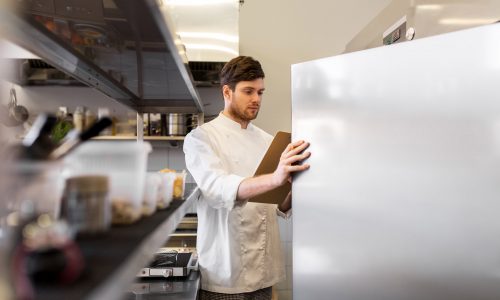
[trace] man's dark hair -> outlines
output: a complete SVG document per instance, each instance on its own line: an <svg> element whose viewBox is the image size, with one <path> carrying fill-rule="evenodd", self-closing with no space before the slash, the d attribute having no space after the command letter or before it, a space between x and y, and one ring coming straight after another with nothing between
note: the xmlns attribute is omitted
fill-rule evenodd
<svg viewBox="0 0 500 300"><path fill-rule="evenodd" d="M249 56L239 56L227 62L220 72L220 82L221 86L227 85L234 91L236 86L238 82L243 81L252 81L259 78L264 78L265 75L260 63L256 60Z"/></svg>

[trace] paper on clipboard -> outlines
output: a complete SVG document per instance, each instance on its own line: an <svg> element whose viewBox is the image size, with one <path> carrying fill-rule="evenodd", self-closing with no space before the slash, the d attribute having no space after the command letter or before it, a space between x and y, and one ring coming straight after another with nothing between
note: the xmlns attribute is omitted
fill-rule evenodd
<svg viewBox="0 0 500 300"><path fill-rule="evenodd" d="M268 174L274 172L278 165L282 153L291 141L291 133L279 131L275 136L272 142L260 163L255 173L255 176L259 175ZM280 204L284 200L291 189L291 183L287 182L286 184L277 188L255 197L249 199L248 201L252 202L272 204Z"/></svg>

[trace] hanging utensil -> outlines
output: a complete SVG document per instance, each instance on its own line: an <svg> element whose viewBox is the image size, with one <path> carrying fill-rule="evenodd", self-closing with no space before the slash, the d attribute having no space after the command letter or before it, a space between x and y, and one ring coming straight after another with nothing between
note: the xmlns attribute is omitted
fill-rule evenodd
<svg viewBox="0 0 500 300"><path fill-rule="evenodd" d="M2 122L7 126L11 127L18 126L24 123L29 117L29 113L26 107L17 104L17 98L15 89L12 87L10 90L10 95L9 102L7 106L7 113L5 117L5 111L3 114Z"/></svg>

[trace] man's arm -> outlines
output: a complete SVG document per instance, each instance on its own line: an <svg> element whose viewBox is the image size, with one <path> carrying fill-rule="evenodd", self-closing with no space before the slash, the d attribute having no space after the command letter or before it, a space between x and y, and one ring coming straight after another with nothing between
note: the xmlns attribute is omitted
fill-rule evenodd
<svg viewBox="0 0 500 300"><path fill-rule="evenodd" d="M283 152L280 158L280 161L276 169L273 173L261 175L259 176L246 178L240 183L237 194L237 200L243 201L269 191L286 183L291 177L291 173L303 171L309 168L309 164L295 165L295 164L309 157L312 153L308 152L301 153L309 146L309 143L301 140L293 143L290 143Z"/></svg>
<svg viewBox="0 0 500 300"><path fill-rule="evenodd" d="M197 129L192 131L185 137L183 148L185 155L186 166L203 194L205 203L216 209L232 209L238 203L237 198L237 191L239 186L244 179L244 177L228 173L220 158L220 153L212 145L210 141L210 133L202 127L198 127Z"/></svg>

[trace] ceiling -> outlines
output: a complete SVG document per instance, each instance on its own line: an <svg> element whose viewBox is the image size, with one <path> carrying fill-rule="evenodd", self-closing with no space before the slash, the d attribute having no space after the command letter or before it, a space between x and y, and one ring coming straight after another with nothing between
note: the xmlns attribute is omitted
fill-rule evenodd
<svg viewBox="0 0 500 300"><path fill-rule="evenodd" d="M240 0L158 0L163 14L169 14L165 18L170 18L181 43L184 45L187 57L189 61L210 61L225 62L239 55L239 29L238 25L239 7Z"/></svg>

